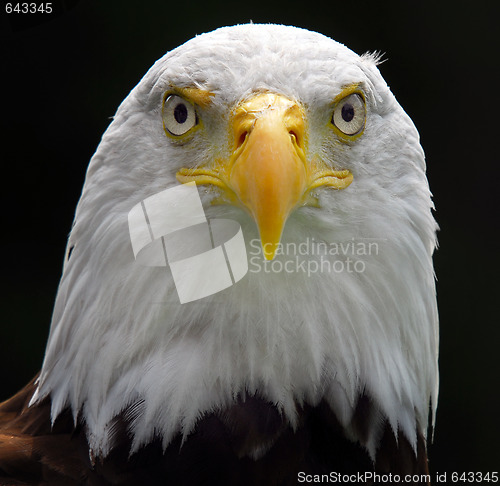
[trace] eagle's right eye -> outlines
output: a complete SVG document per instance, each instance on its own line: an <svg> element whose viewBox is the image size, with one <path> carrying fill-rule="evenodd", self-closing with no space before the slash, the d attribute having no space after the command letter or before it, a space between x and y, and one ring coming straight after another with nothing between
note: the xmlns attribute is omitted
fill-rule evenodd
<svg viewBox="0 0 500 486"><path fill-rule="evenodd" d="M190 131L198 122L198 120L195 108L192 103L177 95L171 94L165 98L162 111L163 124L167 134L176 137L182 136Z"/></svg>

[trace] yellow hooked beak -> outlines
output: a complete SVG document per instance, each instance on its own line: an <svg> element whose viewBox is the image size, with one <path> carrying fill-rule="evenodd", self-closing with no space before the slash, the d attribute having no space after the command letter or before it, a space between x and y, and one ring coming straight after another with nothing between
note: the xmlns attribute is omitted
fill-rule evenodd
<svg viewBox="0 0 500 486"><path fill-rule="evenodd" d="M235 110L231 121L233 130L234 148L228 160L218 160L209 165L192 169L181 169L177 174L177 179L183 183L193 181L199 184L213 184L224 189L225 196L224 201L239 205L248 211L257 223L265 259L273 259L280 241L286 220L295 207L313 203L309 191L324 185L339 189L347 187L352 181L352 175L348 170L335 171L319 160L311 161L307 160L305 153L306 140L304 111L302 107L286 97L270 93L260 93L241 103Z"/></svg>

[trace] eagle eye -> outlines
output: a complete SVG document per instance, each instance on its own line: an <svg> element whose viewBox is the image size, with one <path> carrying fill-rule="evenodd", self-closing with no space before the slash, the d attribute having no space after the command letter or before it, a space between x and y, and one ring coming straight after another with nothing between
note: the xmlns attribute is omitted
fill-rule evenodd
<svg viewBox="0 0 500 486"><path fill-rule="evenodd" d="M182 136L191 130L198 122L196 111L194 105L180 96L173 94L166 96L163 104L162 115L164 128L167 133L168 134L175 137Z"/></svg>
<svg viewBox="0 0 500 486"><path fill-rule="evenodd" d="M361 95L357 93L352 93L339 101L335 106L332 118L333 125L344 134L350 136L356 135L362 131L364 127L366 118L366 110L364 101Z"/></svg>

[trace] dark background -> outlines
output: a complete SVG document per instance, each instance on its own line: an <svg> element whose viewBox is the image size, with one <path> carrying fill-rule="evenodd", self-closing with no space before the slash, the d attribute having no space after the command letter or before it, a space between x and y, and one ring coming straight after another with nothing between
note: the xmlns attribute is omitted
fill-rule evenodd
<svg viewBox="0 0 500 486"><path fill-rule="evenodd" d="M441 390L434 444L430 447L431 471L498 471L500 467L499 385L500 381L499 257L498 86L499 46L497 1L331 1L327 3L257 0L250 2L152 1L147 2L70 0L53 2L53 15L6 15L2 4L1 23L1 206L0 213L2 272L0 299L0 400L9 397L32 377L41 366L66 241L88 162L118 105L157 58L195 35L221 26L252 21L291 24L321 32L341 42L357 52L379 50L387 54L380 70L394 93L419 128L428 163L428 175L437 210L440 247L435 256L441 323Z"/></svg>

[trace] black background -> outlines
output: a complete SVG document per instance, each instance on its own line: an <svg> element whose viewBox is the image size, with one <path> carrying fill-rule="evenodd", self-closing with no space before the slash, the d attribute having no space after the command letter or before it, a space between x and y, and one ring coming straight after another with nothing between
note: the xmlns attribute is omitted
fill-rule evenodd
<svg viewBox="0 0 500 486"><path fill-rule="evenodd" d="M499 46L497 1L330 1L326 3L261 0L249 2L148 1L52 1L54 12L49 15L6 15L2 5L1 20L1 202L0 211L1 247L0 400L9 397L40 369L66 241L88 162L118 105L157 58L195 35L221 26L251 21L290 24L321 32L360 52L379 50L386 53L380 69L393 92L418 127L427 158L429 179L437 210L440 247L435 256L441 325L441 390L434 444L429 448L432 472L495 471L500 469L499 385L500 381L499 257L498 150L498 84Z"/></svg>

